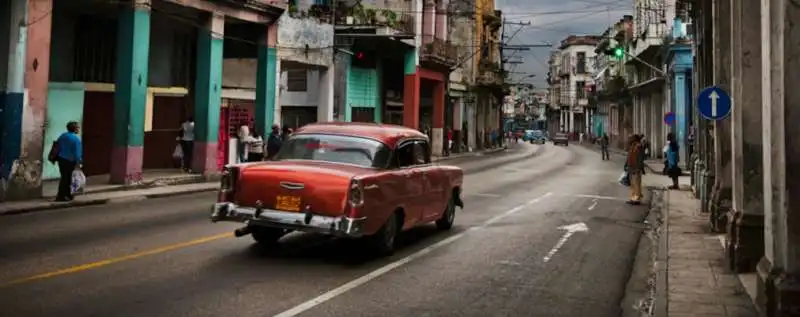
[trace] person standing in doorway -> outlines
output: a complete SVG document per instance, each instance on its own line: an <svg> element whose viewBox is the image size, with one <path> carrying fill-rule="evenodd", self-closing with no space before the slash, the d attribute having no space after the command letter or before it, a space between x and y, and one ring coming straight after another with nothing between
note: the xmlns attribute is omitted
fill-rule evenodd
<svg viewBox="0 0 800 317"><path fill-rule="evenodd" d="M280 149L282 145L282 141L280 131L280 127L277 125L273 125L272 130L267 140L267 159L271 159Z"/></svg>
<svg viewBox="0 0 800 317"><path fill-rule="evenodd" d="M186 172L191 172L191 166L193 155L194 130L195 124L194 119L190 116L181 124L181 136L180 141L183 153L183 170Z"/></svg>
<svg viewBox="0 0 800 317"><path fill-rule="evenodd" d="M630 199L627 203L636 205L641 204L641 199L643 198L642 189L642 177L644 173L644 148L641 142L641 136L637 135L633 135L629 140L629 145L625 168L629 176L630 186Z"/></svg>
<svg viewBox="0 0 800 317"><path fill-rule="evenodd" d="M245 138L243 142L247 147L247 162L256 162L263 161L264 157L264 143L263 139L260 135L256 129L253 129L250 135Z"/></svg>
<svg viewBox="0 0 800 317"><path fill-rule="evenodd" d="M609 139L608 135L604 133L600 141L601 150L602 160L610 160L609 149Z"/></svg>
<svg viewBox="0 0 800 317"><path fill-rule="evenodd" d="M244 121L239 124L239 129L237 134L239 142L238 141L237 155L238 153L239 162L243 162L247 161L247 156L246 145L243 140L247 139L250 135L250 131L248 122Z"/></svg>
<svg viewBox="0 0 800 317"><path fill-rule="evenodd" d="M81 170L82 166L82 142L78 135L80 128L78 123L74 121L69 121L66 126L67 131L61 134L56 141L58 148L58 152L57 161L60 174L60 178L56 197L56 201L70 201L74 199L71 189L72 175L76 168Z"/></svg>

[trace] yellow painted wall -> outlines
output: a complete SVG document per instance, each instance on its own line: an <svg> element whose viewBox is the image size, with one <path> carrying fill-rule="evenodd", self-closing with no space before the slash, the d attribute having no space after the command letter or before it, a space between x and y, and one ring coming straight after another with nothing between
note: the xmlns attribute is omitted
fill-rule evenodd
<svg viewBox="0 0 800 317"><path fill-rule="evenodd" d="M188 89L181 87L149 87L147 90L145 116L145 122L144 131L147 132L152 131L153 111L153 101L155 96L178 96L182 97L188 95ZM85 83L85 91L100 92L115 92L115 85L107 83Z"/></svg>

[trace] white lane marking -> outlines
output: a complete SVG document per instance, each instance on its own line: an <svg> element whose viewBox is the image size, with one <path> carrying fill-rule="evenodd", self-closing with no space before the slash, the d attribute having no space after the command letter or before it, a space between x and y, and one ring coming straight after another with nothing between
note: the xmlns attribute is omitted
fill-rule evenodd
<svg viewBox="0 0 800 317"><path fill-rule="evenodd" d="M543 259L545 263L549 262L552 258L563 246L567 242L569 238L577 232L585 232L589 230L588 226L582 222L578 222L570 225L560 226L559 229L566 231L550 251L547 254Z"/></svg>
<svg viewBox="0 0 800 317"><path fill-rule="evenodd" d="M528 205L534 204L545 198L546 198L553 194L550 192L547 193L539 197L533 199L527 202Z"/></svg>
<svg viewBox="0 0 800 317"><path fill-rule="evenodd" d="M294 317L338 296L339 296L357 287L367 283L389 272L429 253L435 250L452 243L463 237L470 232L485 228L490 224L524 209L524 207L553 194L549 192L523 205L517 206L505 212L486 221L480 226L471 228L436 243L394 262L392 262L369 273L349 282L289 309L273 316L275 317Z"/></svg>
<svg viewBox="0 0 800 317"><path fill-rule="evenodd" d="M583 194L564 194L566 195L584 198L589 198L607 200L625 200L624 198L608 196L595 195Z"/></svg>
<svg viewBox="0 0 800 317"><path fill-rule="evenodd" d="M503 196L499 194L487 193L476 193L468 195L471 196L476 196L487 197L498 198Z"/></svg>
<svg viewBox="0 0 800 317"><path fill-rule="evenodd" d="M588 207L588 210L592 210L596 207L598 203L598 198L597 200L596 198L592 200L592 204Z"/></svg>

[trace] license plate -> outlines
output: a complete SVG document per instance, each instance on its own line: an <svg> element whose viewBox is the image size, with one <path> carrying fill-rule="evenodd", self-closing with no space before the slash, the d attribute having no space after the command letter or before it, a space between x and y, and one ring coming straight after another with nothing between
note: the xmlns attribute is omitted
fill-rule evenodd
<svg viewBox="0 0 800 317"><path fill-rule="evenodd" d="M299 212L301 208L301 198L296 196L292 196L278 195L276 198L276 204L275 208L279 210L288 211Z"/></svg>

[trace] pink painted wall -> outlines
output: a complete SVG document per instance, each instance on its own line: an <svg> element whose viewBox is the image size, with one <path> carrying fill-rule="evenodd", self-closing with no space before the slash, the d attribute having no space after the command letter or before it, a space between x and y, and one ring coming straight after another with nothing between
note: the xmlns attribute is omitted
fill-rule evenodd
<svg viewBox="0 0 800 317"><path fill-rule="evenodd" d="M28 21L36 21L28 24L27 31L24 84L28 94L28 103L26 113L23 118L22 160L39 161L43 156L43 149L44 127L46 121L50 58L52 16L53 4L52 0L27 0Z"/></svg>
<svg viewBox="0 0 800 317"><path fill-rule="evenodd" d="M447 40L448 38L447 29L448 25L447 20L447 0L440 0L436 7L435 26L435 38L443 40Z"/></svg>

